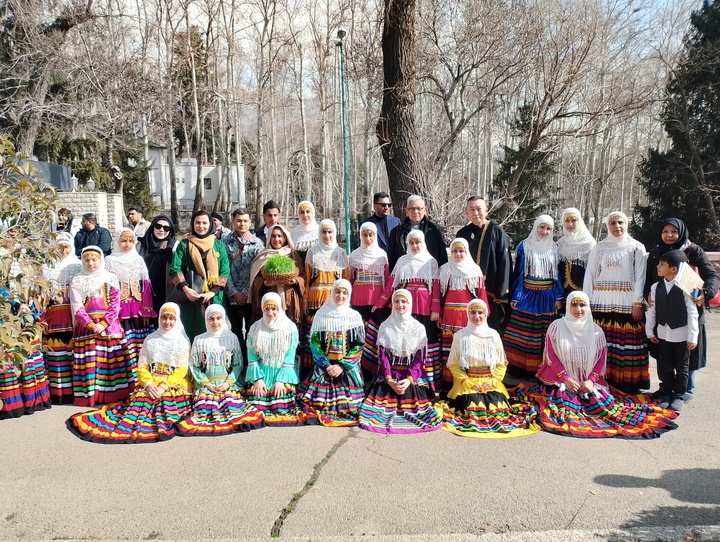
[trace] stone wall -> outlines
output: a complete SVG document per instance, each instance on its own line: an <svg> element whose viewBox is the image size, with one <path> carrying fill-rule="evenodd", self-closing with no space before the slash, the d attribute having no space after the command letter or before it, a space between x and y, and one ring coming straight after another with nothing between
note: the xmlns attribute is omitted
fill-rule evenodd
<svg viewBox="0 0 720 542"><path fill-rule="evenodd" d="M88 192L84 191L68 192L57 192L58 198L58 208L64 207L69 209L75 218L81 218L83 214L90 212L95 213L97 217L99 225L108 229L114 237L115 232L126 223L124 208L123 198L121 194L98 192Z"/></svg>

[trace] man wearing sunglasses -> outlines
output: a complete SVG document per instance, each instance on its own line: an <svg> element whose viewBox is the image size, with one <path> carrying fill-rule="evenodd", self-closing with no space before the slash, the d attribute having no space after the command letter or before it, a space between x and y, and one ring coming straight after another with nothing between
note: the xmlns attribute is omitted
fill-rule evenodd
<svg viewBox="0 0 720 542"><path fill-rule="evenodd" d="M373 201L374 214L362 221L362 223L371 222L377 226L378 240L378 244L383 250L387 251L387 246L390 235L395 228L401 224L401 221L396 217L392 215L392 204L388 193L382 191L374 194Z"/></svg>

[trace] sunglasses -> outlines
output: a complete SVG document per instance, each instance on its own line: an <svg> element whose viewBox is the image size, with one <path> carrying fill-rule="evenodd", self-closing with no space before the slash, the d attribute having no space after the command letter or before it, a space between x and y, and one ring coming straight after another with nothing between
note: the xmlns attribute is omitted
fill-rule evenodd
<svg viewBox="0 0 720 542"><path fill-rule="evenodd" d="M164 225L158 224L157 223L154 227L154 229L158 230L162 230L166 232L170 232L171 228L172 227Z"/></svg>
<svg viewBox="0 0 720 542"><path fill-rule="evenodd" d="M379 203L378 205L382 206L384 208L388 208L392 207L392 203Z"/></svg>

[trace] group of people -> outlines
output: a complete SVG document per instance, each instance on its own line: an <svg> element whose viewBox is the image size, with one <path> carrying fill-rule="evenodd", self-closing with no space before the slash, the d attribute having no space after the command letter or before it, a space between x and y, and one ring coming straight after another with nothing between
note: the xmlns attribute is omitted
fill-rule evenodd
<svg viewBox="0 0 720 542"><path fill-rule="evenodd" d="M694 372L706 363L703 304L718 294L718 276L702 249L692 244L682 220L668 218L648 259L643 246L627 234L627 216L617 211L608 215L608 237L596 244L576 208L565 209L561 217L563 235L555 242L553 217L540 215L527 238L518 244L513 269L507 236L498 224L488 219L485 199L470 196L465 209L468 222L447 247L440 227L429 219L423 198L410 195L403 222L391 215L390 196L382 191L374 196L374 214L359 225L361 245L349 255L337 243L337 227L331 219L316 221L314 204L305 200L298 205L299 225L291 230L280 224L280 207L270 200L263 209L264 226L253 233L249 211L237 208L224 231L223 216L202 211L193 213L190 234L178 241L172 220L156 215L141 237L130 227L118 231L111 255L98 245L87 245L75 256L76 239L64 231L56 236L63 258L44 272L52 285L53 301L40 317L47 324L41 347L46 361L46 386L51 402L101 408L71 416L67 426L82 439L103 442L161 441L176 435L216 435L270 425L356 426L379 433L416 433L444 429L463 436L494 437L528 435L541 429L573 436L651 438L677 426L673 420L694 391ZM677 275L690 264L703 280L703 288L687 295ZM659 389L653 396L637 393L650 387L648 344L657 349ZM0 398L22 397L22 373L14 380L0 377ZM504 383L507 371L527 381L509 390ZM0 415L14 415L5 407Z"/></svg>

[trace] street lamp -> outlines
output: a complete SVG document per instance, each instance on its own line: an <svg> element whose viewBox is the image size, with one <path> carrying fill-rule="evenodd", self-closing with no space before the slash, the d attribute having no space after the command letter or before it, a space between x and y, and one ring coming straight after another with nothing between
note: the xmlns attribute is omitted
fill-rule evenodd
<svg viewBox="0 0 720 542"><path fill-rule="evenodd" d="M345 106L345 90L344 55L344 40L347 35L347 31L341 28L337 30L337 39L335 43L338 48L339 46L340 58L341 99L341 117L343 150L343 167L344 171L343 182L344 195L345 221L346 252L349 256L351 252L350 240L351 238L350 226L349 193L349 181L347 151L346 117Z"/></svg>

